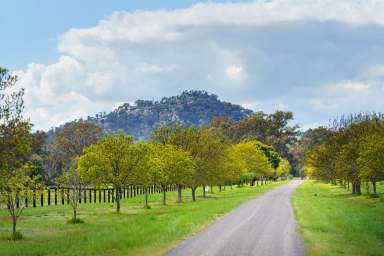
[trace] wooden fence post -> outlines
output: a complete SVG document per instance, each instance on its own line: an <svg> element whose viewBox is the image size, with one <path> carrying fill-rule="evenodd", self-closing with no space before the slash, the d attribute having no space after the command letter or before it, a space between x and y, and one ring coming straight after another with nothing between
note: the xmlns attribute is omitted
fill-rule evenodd
<svg viewBox="0 0 384 256"><path fill-rule="evenodd" d="M33 203L33 208L36 208L36 191L34 191L33 194L33 201L32 199Z"/></svg>
<svg viewBox="0 0 384 256"><path fill-rule="evenodd" d="M57 204L57 188L55 188L54 191L54 202L56 206Z"/></svg>

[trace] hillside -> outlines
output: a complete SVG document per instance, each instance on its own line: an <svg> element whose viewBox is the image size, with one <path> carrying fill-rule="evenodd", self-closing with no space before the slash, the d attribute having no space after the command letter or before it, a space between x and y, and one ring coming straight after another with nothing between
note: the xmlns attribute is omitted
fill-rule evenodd
<svg viewBox="0 0 384 256"><path fill-rule="evenodd" d="M143 100L137 100L133 106L128 103L123 104L111 112L107 113L98 114L92 117L88 117L86 121L98 124L105 131L110 132L114 132L120 129L131 134L136 138L146 139L152 131L161 126L177 123L187 126L202 126L210 122L213 117L224 116L237 121L242 120L253 112L240 106L219 100L217 96L203 91L184 91L181 95L163 98L159 101ZM48 132L50 139L63 127L75 122L85 121L81 119L66 124L60 127L53 129Z"/></svg>

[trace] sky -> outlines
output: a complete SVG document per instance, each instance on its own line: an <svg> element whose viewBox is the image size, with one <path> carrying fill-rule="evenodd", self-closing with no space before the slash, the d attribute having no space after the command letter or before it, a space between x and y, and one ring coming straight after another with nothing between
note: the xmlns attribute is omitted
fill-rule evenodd
<svg viewBox="0 0 384 256"><path fill-rule="evenodd" d="M34 129L48 129L74 119L104 111L108 112L123 102L133 102L137 99L158 99L179 94L184 90L195 89L204 90L218 95L220 99L241 105L256 111L272 112L276 110L292 111L298 124L304 129L328 124L329 120L341 115L363 111L384 112L384 0L273 0L241 1L98 1L85 0L81 1L15 0L3 2L0 14L0 28L2 32L0 43L0 66L8 68L19 77L18 87L25 88L26 115L34 125Z"/></svg>

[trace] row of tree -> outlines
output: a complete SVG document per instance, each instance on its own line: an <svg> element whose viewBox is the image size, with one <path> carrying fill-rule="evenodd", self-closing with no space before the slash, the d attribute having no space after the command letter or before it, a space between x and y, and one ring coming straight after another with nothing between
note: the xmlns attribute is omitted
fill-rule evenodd
<svg viewBox="0 0 384 256"><path fill-rule="evenodd" d="M313 144L308 146L303 157L304 169L309 176L335 184L338 182L342 185L349 188L349 184L352 184L352 194L361 194L361 186L362 182L371 183L374 195L377 193L376 185L378 181L384 180L384 116L380 114L358 114L336 120L331 129L319 128L312 131L312 137L318 140L312 140Z"/></svg>

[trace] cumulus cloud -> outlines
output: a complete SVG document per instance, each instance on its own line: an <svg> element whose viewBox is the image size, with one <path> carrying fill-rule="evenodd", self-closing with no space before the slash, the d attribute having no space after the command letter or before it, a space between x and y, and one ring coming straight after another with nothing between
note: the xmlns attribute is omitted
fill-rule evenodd
<svg viewBox="0 0 384 256"><path fill-rule="evenodd" d="M19 86L26 88L26 103L29 116L37 128L46 129L72 119L112 109L118 102L133 102L136 98L157 99L163 96L175 95L186 89L204 89L217 94L223 99L250 106L257 110L272 111L279 108L295 111L300 123L313 123L317 117L324 120L336 111L354 111L357 107L384 110L383 104L377 102L384 78L384 39L383 35L384 17L384 0L317 0L267 0L244 3L202 3L183 9L127 12L117 11L108 16L93 27L80 29L73 28L60 36L58 47L61 56L56 63L48 65L30 64L26 70L16 72L20 78Z"/></svg>

